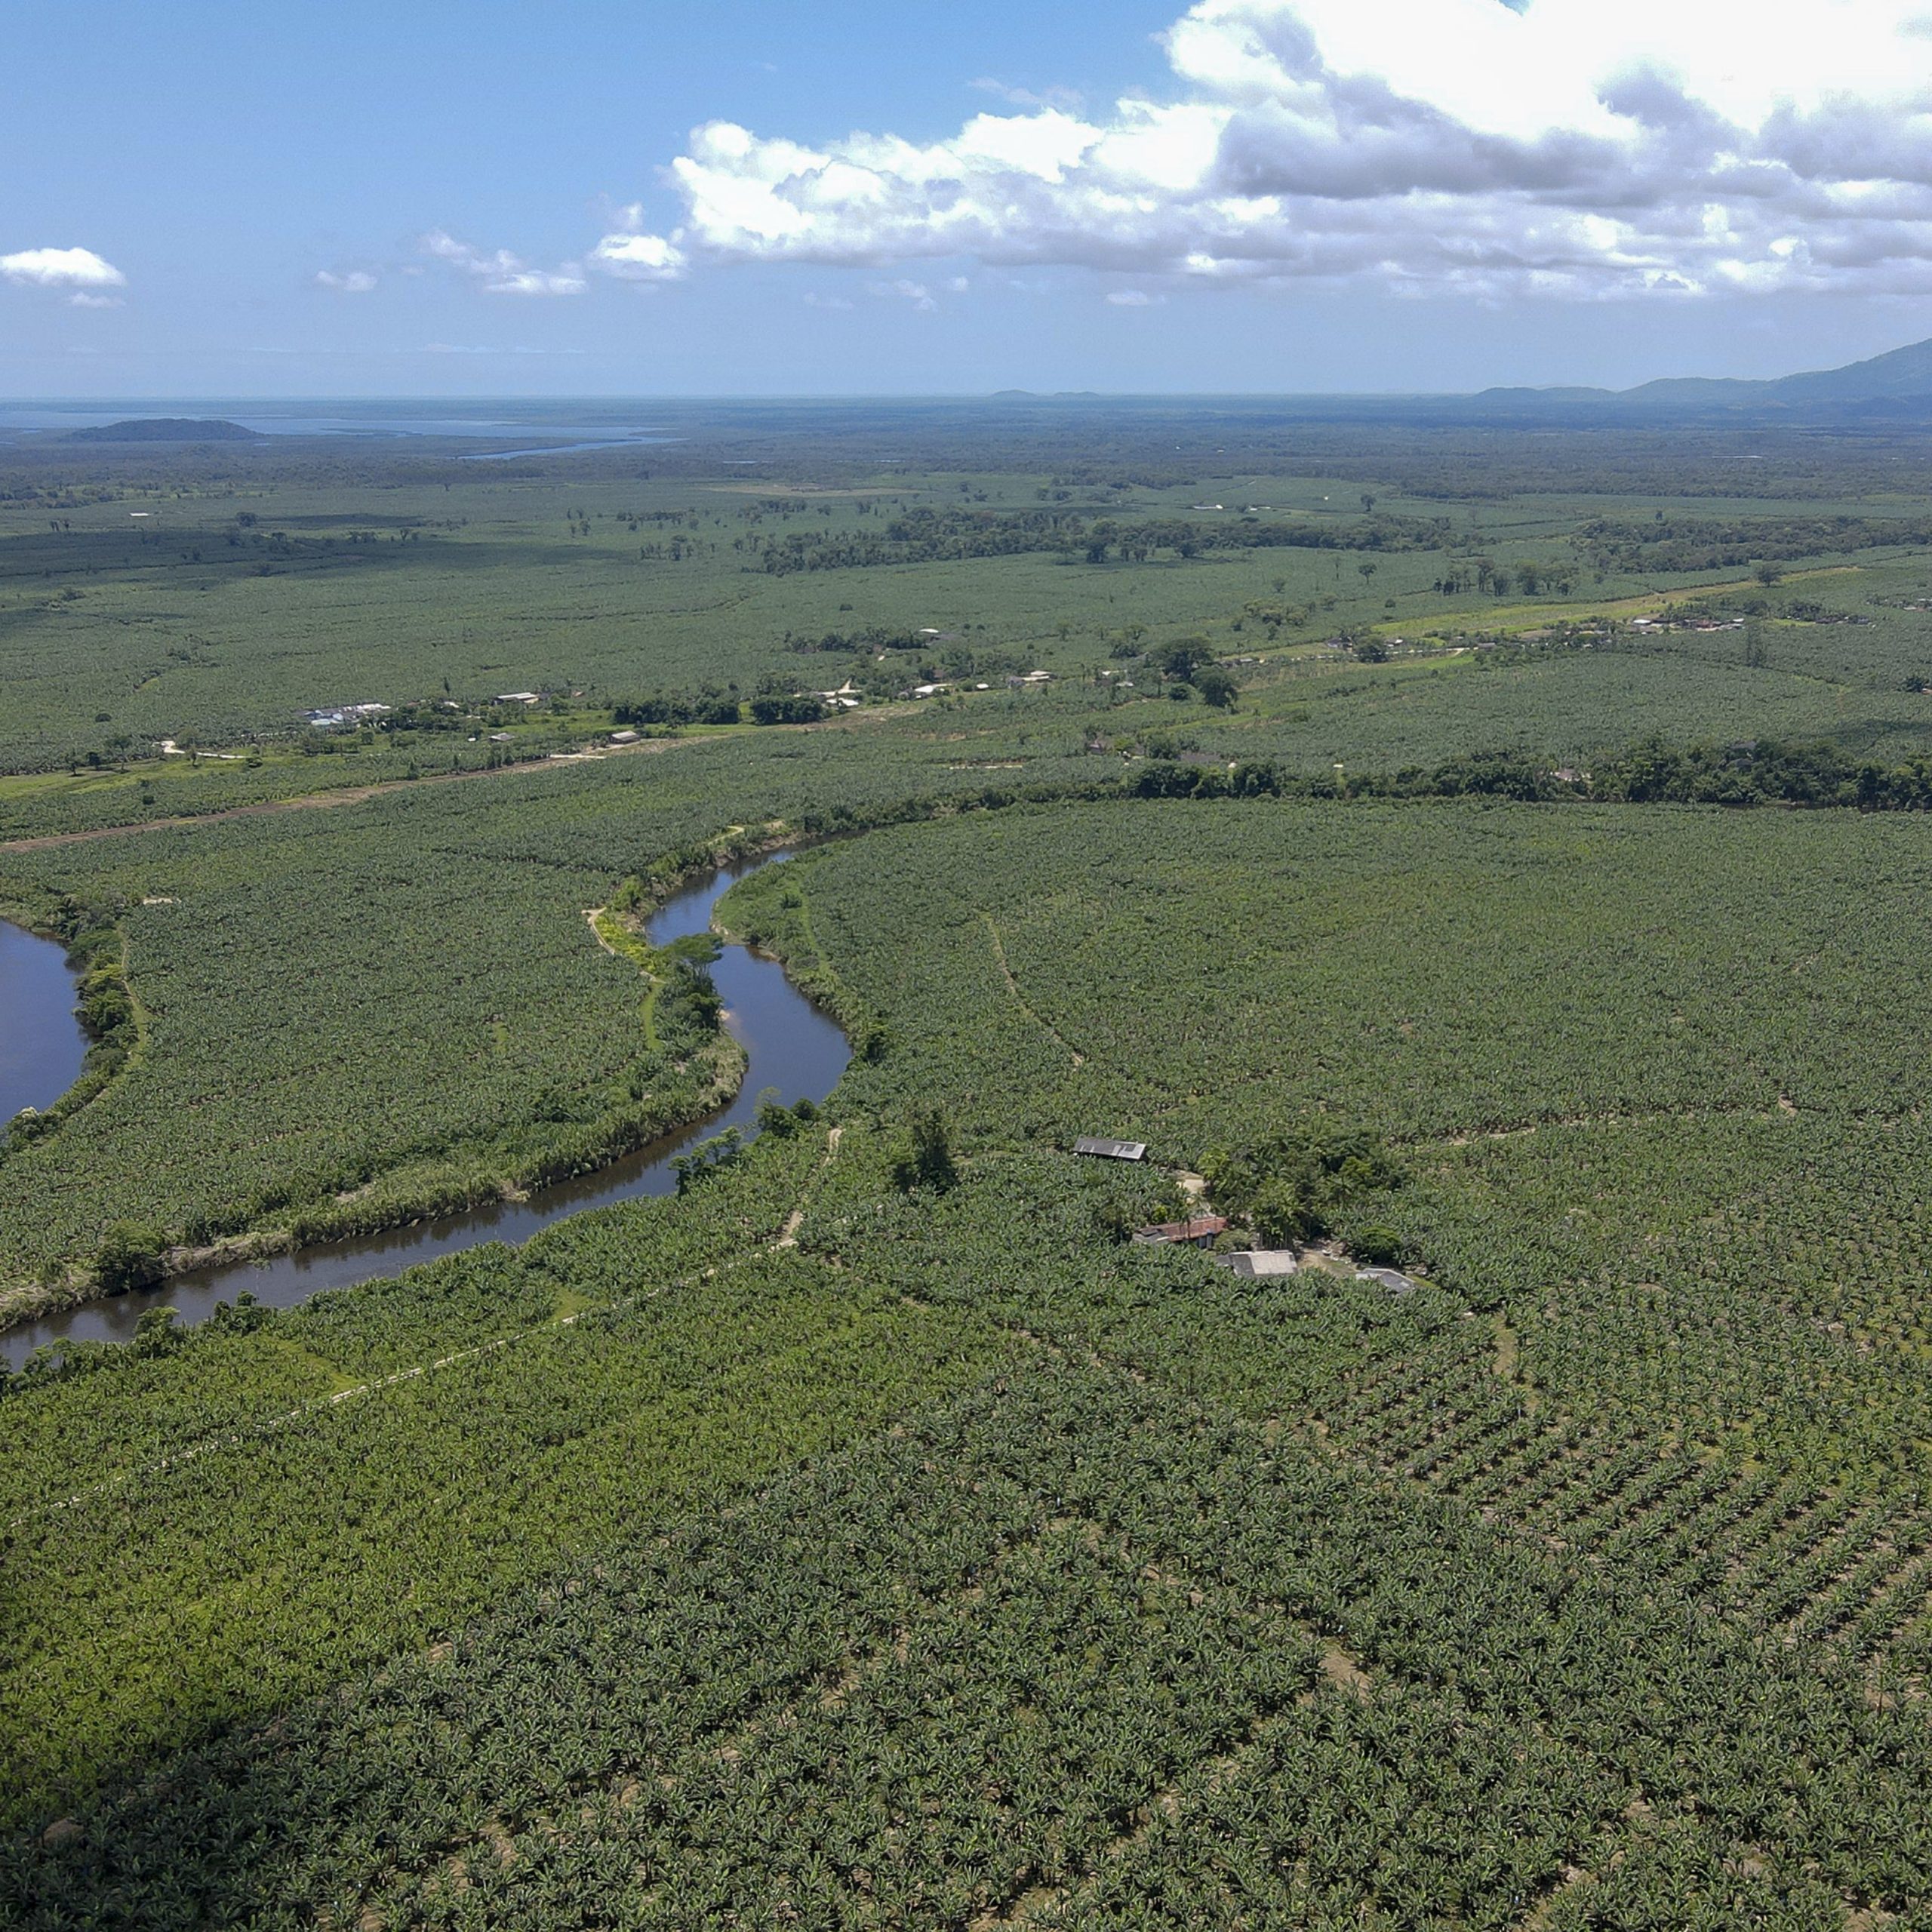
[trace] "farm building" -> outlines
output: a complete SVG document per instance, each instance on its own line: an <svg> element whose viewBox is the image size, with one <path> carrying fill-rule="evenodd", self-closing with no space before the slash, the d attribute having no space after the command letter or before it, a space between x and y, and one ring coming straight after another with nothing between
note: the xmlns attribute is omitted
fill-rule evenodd
<svg viewBox="0 0 1932 1932"><path fill-rule="evenodd" d="M1224 1266L1238 1276L1252 1279L1277 1278L1297 1272L1300 1262L1292 1251L1249 1251L1215 1257L1217 1265Z"/></svg>
<svg viewBox="0 0 1932 1932"><path fill-rule="evenodd" d="M1133 1241L1143 1244L1186 1244L1205 1247L1229 1226L1226 1217L1211 1214L1196 1217L1185 1221L1142 1227L1134 1232Z"/></svg>
<svg viewBox="0 0 1932 1932"><path fill-rule="evenodd" d="M500 704L520 703L526 705L534 705L541 702L540 694L533 691L518 691L497 695L493 702Z"/></svg>
<svg viewBox="0 0 1932 1932"><path fill-rule="evenodd" d="M1146 1153L1146 1143L1084 1136L1075 1141L1074 1150L1076 1154L1132 1162L1141 1161Z"/></svg>

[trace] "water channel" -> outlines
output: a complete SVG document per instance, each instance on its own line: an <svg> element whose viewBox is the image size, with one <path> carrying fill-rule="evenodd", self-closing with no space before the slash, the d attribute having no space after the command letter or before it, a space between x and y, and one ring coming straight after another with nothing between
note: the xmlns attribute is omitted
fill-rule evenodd
<svg viewBox="0 0 1932 1932"><path fill-rule="evenodd" d="M790 983L777 961L737 945L725 946L711 972L725 1004L725 1023L747 1051L748 1069L738 1095L724 1107L598 1171L508 1201L254 1262L229 1262L175 1275L153 1289L83 1305L0 1334L0 1354L17 1367L37 1346L61 1341L126 1341L145 1309L171 1306L191 1325L245 1289L269 1306L293 1307L320 1292L385 1276L486 1241L521 1242L561 1218L626 1199L671 1194L677 1185L672 1158L694 1142L737 1127L749 1138L760 1098L823 1100L845 1068L851 1049L839 1026ZM0 925L0 1118L23 1105L46 1106L78 1072L82 1041L71 1014L74 987L58 947ZM712 874L668 900L648 921L648 936L655 945L708 930L716 900L754 864ZM78 1043L66 1077L47 1091L47 1080L66 1065L46 1042L60 1038L63 1025ZM24 1081L37 1066L39 1093L6 1103L17 1060Z"/></svg>

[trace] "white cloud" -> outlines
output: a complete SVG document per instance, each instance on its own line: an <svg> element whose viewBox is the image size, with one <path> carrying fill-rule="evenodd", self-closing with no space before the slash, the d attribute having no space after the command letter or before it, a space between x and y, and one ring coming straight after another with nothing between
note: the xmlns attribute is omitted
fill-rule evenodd
<svg viewBox="0 0 1932 1932"><path fill-rule="evenodd" d="M371 293L377 286L378 278L375 274L367 270L353 269L339 272L328 270L318 271L313 278L316 286L336 292L353 294Z"/></svg>
<svg viewBox="0 0 1932 1932"><path fill-rule="evenodd" d="M1139 308L1155 306L1163 299L1138 289L1122 289L1109 292L1105 299L1109 304L1118 306Z"/></svg>
<svg viewBox="0 0 1932 1932"><path fill-rule="evenodd" d="M974 90L995 96L1011 105L1034 108L1054 108L1078 112L1083 106L1082 98L1077 91L1062 86L1051 86L1038 91L1004 83L995 78L981 77L970 83Z"/></svg>
<svg viewBox="0 0 1932 1932"><path fill-rule="evenodd" d="M506 249L487 254L438 229L423 236L420 245L424 252L475 278L488 293L536 297L571 296L583 293L587 284L577 265L568 263L556 271L535 269Z"/></svg>
<svg viewBox="0 0 1932 1932"><path fill-rule="evenodd" d="M606 235L590 253L591 265L619 278L644 281L663 281L678 279L686 272L686 259L683 252L673 242L648 233L624 232Z"/></svg>
<svg viewBox="0 0 1932 1932"><path fill-rule="evenodd" d="M69 295L66 299L68 306L86 309L105 309L119 308L125 305L119 297L91 293L83 291Z"/></svg>
<svg viewBox="0 0 1932 1932"><path fill-rule="evenodd" d="M1579 297L1817 289L1913 294L1932 292L1932 46L1923 0L1790 0L1747 11L1729 0L1198 0L1164 36L1172 79L1162 98L1129 97L1089 115L1071 97L1001 92L1026 112L976 114L949 138L923 143L866 131L813 146L717 121L697 129L669 171L685 216L667 236L626 232L599 245L659 279L701 262L801 262L884 271L961 257L1005 266L1076 266L1177 281L1371 281L1394 289Z"/></svg>
<svg viewBox="0 0 1932 1932"><path fill-rule="evenodd" d="M40 248L0 255L0 275L17 284L57 289L85 291L125 286L125 278L122 272L94 252L82 248Z"/></svg>
<svg viewBox="0 0 1932 1932"><path fill-rule="evenodd" d="M929 288L923 283L903 278L886 282L875 282L870 285L872 294L884 297L898 297L907 300L919 312L934 312L939 306Z"/></svg>

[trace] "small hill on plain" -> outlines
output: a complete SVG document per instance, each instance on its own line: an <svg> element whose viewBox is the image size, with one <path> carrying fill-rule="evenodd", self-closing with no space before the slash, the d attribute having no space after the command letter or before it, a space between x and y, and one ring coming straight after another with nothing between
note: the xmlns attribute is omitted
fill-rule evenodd
<svg viewBox="0 0 1932 1932"><path fill-rule="evenodd" d="M263 439L260 433L229 420L217 419L137 418L84 428L71 432L66 441L95 443L158 442L205 444L259 441Z"/></svg>

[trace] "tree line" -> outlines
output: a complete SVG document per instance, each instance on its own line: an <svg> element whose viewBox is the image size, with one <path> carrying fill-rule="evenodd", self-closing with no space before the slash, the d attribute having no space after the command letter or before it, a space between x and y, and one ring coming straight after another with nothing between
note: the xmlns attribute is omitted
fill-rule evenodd
<svg viewBox="0 0 1932 1932"><path fill-rule="evenodd" d="M1036 554L1057 554L1068 561L1144 562L1164 553L1185 560L1214 550L1276 549L1396 552L1439 548L1450 538L1447 520L1372 515L1346 523L1241 518L1216 525L1176 518L1134 521L1046 509L1013 512L920 509L896 517L881 532L842 530L794 531L766 538L758 550L762 569L769 574Z"/></svg>

